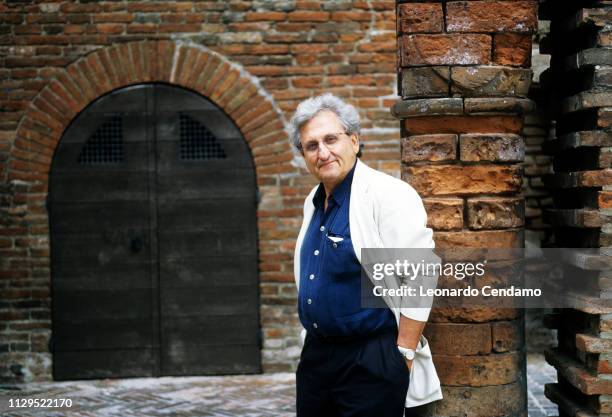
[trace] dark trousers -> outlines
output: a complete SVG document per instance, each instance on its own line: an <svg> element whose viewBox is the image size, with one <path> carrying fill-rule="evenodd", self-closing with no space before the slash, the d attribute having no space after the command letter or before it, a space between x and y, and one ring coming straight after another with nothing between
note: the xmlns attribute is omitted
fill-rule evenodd
<svg viewBox="0 0 612 417"><path fill-rule="evenodd" d="M419 406L406 408L405 413L405 417L436 417L436 402L432 402Z"/></svg>
<svg viewBox="0 0 612 417"><path fill-rule="evenodd" d="M296 408L298 417L403 417L405 401L409 383L409 371L405 362L396 345L397 334L394 330L365 338L344 340L331 340L319 338L308 335L306 339L296 374L297 397Z"/></svg>

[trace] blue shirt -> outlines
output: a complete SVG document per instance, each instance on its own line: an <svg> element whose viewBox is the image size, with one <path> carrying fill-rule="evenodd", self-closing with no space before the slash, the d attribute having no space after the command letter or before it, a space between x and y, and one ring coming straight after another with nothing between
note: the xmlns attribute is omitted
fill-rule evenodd
<svg viewBox="0 0 612 417"><path fill-rule="evenodd" d="M334 337L339 336L360 336L386 328L396 327L395 317L389 308L361 308L361 267L353 248L350 231L349 216L350 196L355 164L345 178L333 191L328 201L328 209L323 209L326 195L324 187L321 183L313 198L315 210L302 244L300 255L300 289L298 299L298 310L301 323L308 332L316 336Z"/></svg>

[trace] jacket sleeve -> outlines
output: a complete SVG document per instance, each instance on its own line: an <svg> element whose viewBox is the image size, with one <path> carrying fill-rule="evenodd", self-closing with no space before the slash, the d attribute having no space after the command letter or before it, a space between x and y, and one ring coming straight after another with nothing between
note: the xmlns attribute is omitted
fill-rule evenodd
<svg viewBox="0 0 612 417"><path fill-rule="evenodd" d="M426 226L427 222L427 215L420 197L417 193L409 184L395 180L392 188L383 193L379 193L378 222L380 236L385 248L414 248L422 249L435 247L432 230ZM419 321L426 322L429 316L433 299L425 300L421 299L419 305L428 307L400 307L400 313L409 318ZM407 300L402 300L402 306L408 305ZM425 277L424 279L437 279L434 277Z"/></svg>

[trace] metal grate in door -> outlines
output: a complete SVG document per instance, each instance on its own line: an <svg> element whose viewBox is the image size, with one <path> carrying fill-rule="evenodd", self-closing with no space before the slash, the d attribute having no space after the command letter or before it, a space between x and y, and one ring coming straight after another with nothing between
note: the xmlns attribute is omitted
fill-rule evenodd
<svg viewBox="0 0 612 417"><path fill-rule="evenodd" d="M182 114L180 116L180 160L187 160L226 159L226 154L223 148L214 135L203 125L189 116Z"/></svg>
<svg viewBox="0 0 612 417"><path fill-rule="evenodd" d="M123 161L123 146L122 123L122 117L119 115L113 115L110 119L106 120L91 136L85 144L78 158L78 162L82 164L109 164L118 163Z"/></svg>

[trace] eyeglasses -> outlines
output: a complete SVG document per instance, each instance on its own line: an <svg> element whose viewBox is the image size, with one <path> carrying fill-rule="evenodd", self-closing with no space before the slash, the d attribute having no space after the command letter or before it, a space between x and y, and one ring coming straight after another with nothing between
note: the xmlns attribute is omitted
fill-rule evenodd
<svg viewBox="0 0 612 417"><path fill-rule="evenodd" d="M340 135L349 135L345 132L340 132L336 133L331 133L326 135L319 141L315 140L309 141L303 146L300 142L297 146L298 149L303 151L308 154L314 154L318 152L320 148L320 144L323 143L325 147L329 149L334 147L338 143Z"/></svg>

